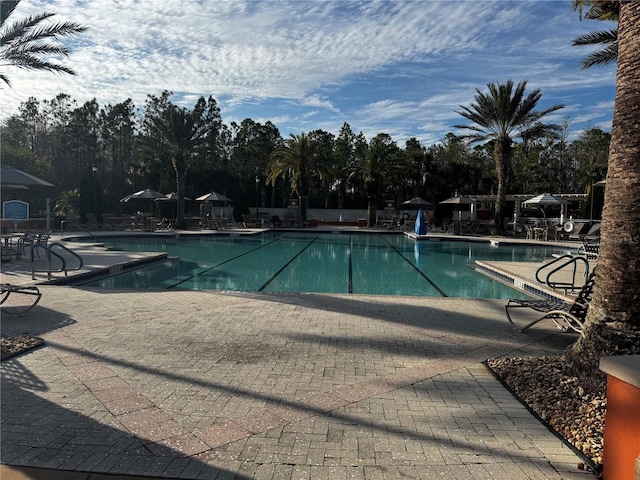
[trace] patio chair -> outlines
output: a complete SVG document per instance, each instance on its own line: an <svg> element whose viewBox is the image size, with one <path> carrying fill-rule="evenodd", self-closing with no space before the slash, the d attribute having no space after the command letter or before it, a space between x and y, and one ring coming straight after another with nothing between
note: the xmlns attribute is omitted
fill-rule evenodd
<svg viewBox="0 0 640 480"><path fill-rule="evenodd" d="M26 256L26 253L36 241L37 235L35 231L27 231L18 239L16 245L17 245L16 250L16 258L19 260L22 256Z"/></svg>
<svg viewBox="0 0 640 480"><path fill-rule="evenodd" d="M596 223L591 226L587 233L583 235L579 235L579 239L584 242L592 242L599 241L600 237L601 223Z"/></svg>
<svg viewBox="0 0 640 480"><path fill-rule="evenodd" d="M103 225L99 222L95 214L90 212L86 212L85 214L87 219L86 228L90 230L99 230L103 229Z"/></svg>
<svg viewBox="0 0 640 480"><path fill-rule="evenodd" d="M546 224L546 226L534 229L535 235L535 240L548 241L553 241L557 240L557 224L553 223Z"/></svg>
<svg viewBox="0 0 640 480"><path fill-rule="evenodd" d="M21 315L27 312L36 306L40 300L42 294L36 286L21 286L9 284L1 284L0 305L3 305L3 312L12 315ZM16 301L9 304L5 304L12 294L14 297L19 296Z"/></svg>
<svg viewBox="0 0 640 480"><path fill-rule="evenodd" d="M579 292L577 298L571 303L558 300L546 299L537 300L531 299L511 299L505 306L506 315L508 320L517 331L522 332L536 324L546 319L551 319L564 332L571 330L578 333L582 332L584 323L589 305L592 298L593 288L595 281L595 268L589 275L584 285ZM543 314L543 315L523 326L519 326L514 322L510 309L527 308L532 309Z"/></svg>
<svg viewBox="0 0 640 480"><path fill-rule="evenodd" d="M587 228L588 222L573 222L571 219L562 225L558 237L562 240L569 240L578 239L580 234Z"/></svg>

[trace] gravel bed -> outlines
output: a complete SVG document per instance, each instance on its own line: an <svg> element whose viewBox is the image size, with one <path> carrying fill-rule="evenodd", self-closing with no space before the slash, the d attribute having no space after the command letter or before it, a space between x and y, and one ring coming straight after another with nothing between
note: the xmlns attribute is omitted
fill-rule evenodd
<svg viewBox="0 0 640 480"><path fill-rule="evenodd" d="M12 336L0 335L1 355L1 360L5 360L38 347L44 344L43 340L39 338L26 335Z"/></svg>
<svg viewBox="0 0 640 480"><path fill-rule="evenodd" d="M591 470L598 475L602 470L602 462L604 423L606 408L606 385L588 393L577 377L566 375L562 356L549 357L503 358L488 359L487 364L513 393L553 430L584 455L587 461L578 467Z"/></svg>

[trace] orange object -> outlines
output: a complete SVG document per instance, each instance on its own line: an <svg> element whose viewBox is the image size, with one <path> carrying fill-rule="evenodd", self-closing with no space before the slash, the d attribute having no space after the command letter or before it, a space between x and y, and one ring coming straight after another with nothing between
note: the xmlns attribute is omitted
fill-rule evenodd
<svg viewBox="0 0 640 480"><path fill-rule="evenodd" d="M607 409L604 430L603 473L604 480L635 480L636 459L640 457L640 355L633 356L603 357L600 361L600 369L607 374Z"/></svg>

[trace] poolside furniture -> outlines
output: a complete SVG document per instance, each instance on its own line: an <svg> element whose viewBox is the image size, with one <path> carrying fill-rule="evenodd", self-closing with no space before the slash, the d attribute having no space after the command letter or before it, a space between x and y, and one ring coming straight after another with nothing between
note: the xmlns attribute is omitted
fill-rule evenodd
<svg viewBox="0 0 640 480"><path fill-rule="evenodd" d="M34 286L21 286L9 284L1 284L0 301L0 305L3 305L9 299L10 295L25 295L16 304L8 305L4 305L3 312L12 315L21 315L27 312L36 306L42 295L38 288Z"/></svg>
<svg viewBox="0 0 640 480"><path fill-rule="evenodd" d="M569 239L583 241L592 242L596 240L599 240L601 227L600 223L594 223L589 229L586 233L582 234L574 235L570 235Z"/></svg>
<svg viewBox="0 0 640 480"><path fill-rule="evenodd" d="M589 275L585 283L574 302L570 303L558 300L548 299L535 300L531 299L510 299L505 306L506 315L508 320L517 331L522 332L536 324L546 319L551 319L563 331L573 331L581 334L589 305L592 298L593 288L595 281L595 268ZM510 310L519 308L528 308L544 314L535 320L523 326L518 326L513 319Z"/></svg>
<svg viewBox="0 0 640 480"><path fill-rule="evenodd" d="M574 222L570 220L564 224L563 228L564 232L569 239L578 239L579 235L584 234L589 227L589 222Z"/></svg>
<svg viewBox="0 0 640 480"><path fill-rule="evenodd" d="M591 241L583 242L582 246L578 250L578 255L584 256L588 260L597 260L599 253L599 249L600 245L599 241Z"/></svg>
<svg viewBox="0 0 640 480"><path fill-rule="evenodd" d="M2 233L2 236L0 245L1 253L1 257L2 261L9 260L13 257L19 259L20 255L17 242L21 238L23 234L17 233Z"/></svg>
<svg viewBox="0 0 640 480"><path fill-rule="evenodd" d="M557 234L556 223L547 223L549 224L539 226L534 228L534 236L535 240L548 241L555 240L557 239L556 232Z"/></svg>
<svg viewBox="0 0 640 480"><path fill-rule="evenodd" d="M19 259L23 256L27 256L32 254L33 251L39 259L40 255L37 247L41 246L46 248L50 237L50 231L45 232L27 231L17 240L15 249L16 259Z"/></svg>

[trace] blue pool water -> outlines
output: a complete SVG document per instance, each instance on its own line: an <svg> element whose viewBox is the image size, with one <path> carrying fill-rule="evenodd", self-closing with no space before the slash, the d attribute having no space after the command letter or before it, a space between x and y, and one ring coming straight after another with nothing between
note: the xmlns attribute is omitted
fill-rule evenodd
<svg viewBox="0 0 640 480"><path fill-rule="evenodd" d="M552 250L536 246L492 246L486 243L437 241L415 241L402 235L278 233L271 232L258 235L231 237L215 236L183 237L125 237L103 240L107 248L127 251L166 252L171 258L164 262L94 281L84 285L103 288L207 290L342 293L502 299L518 297L524 295L467 267L476 260L515 261L539 261L549 256Z"/></svg>

